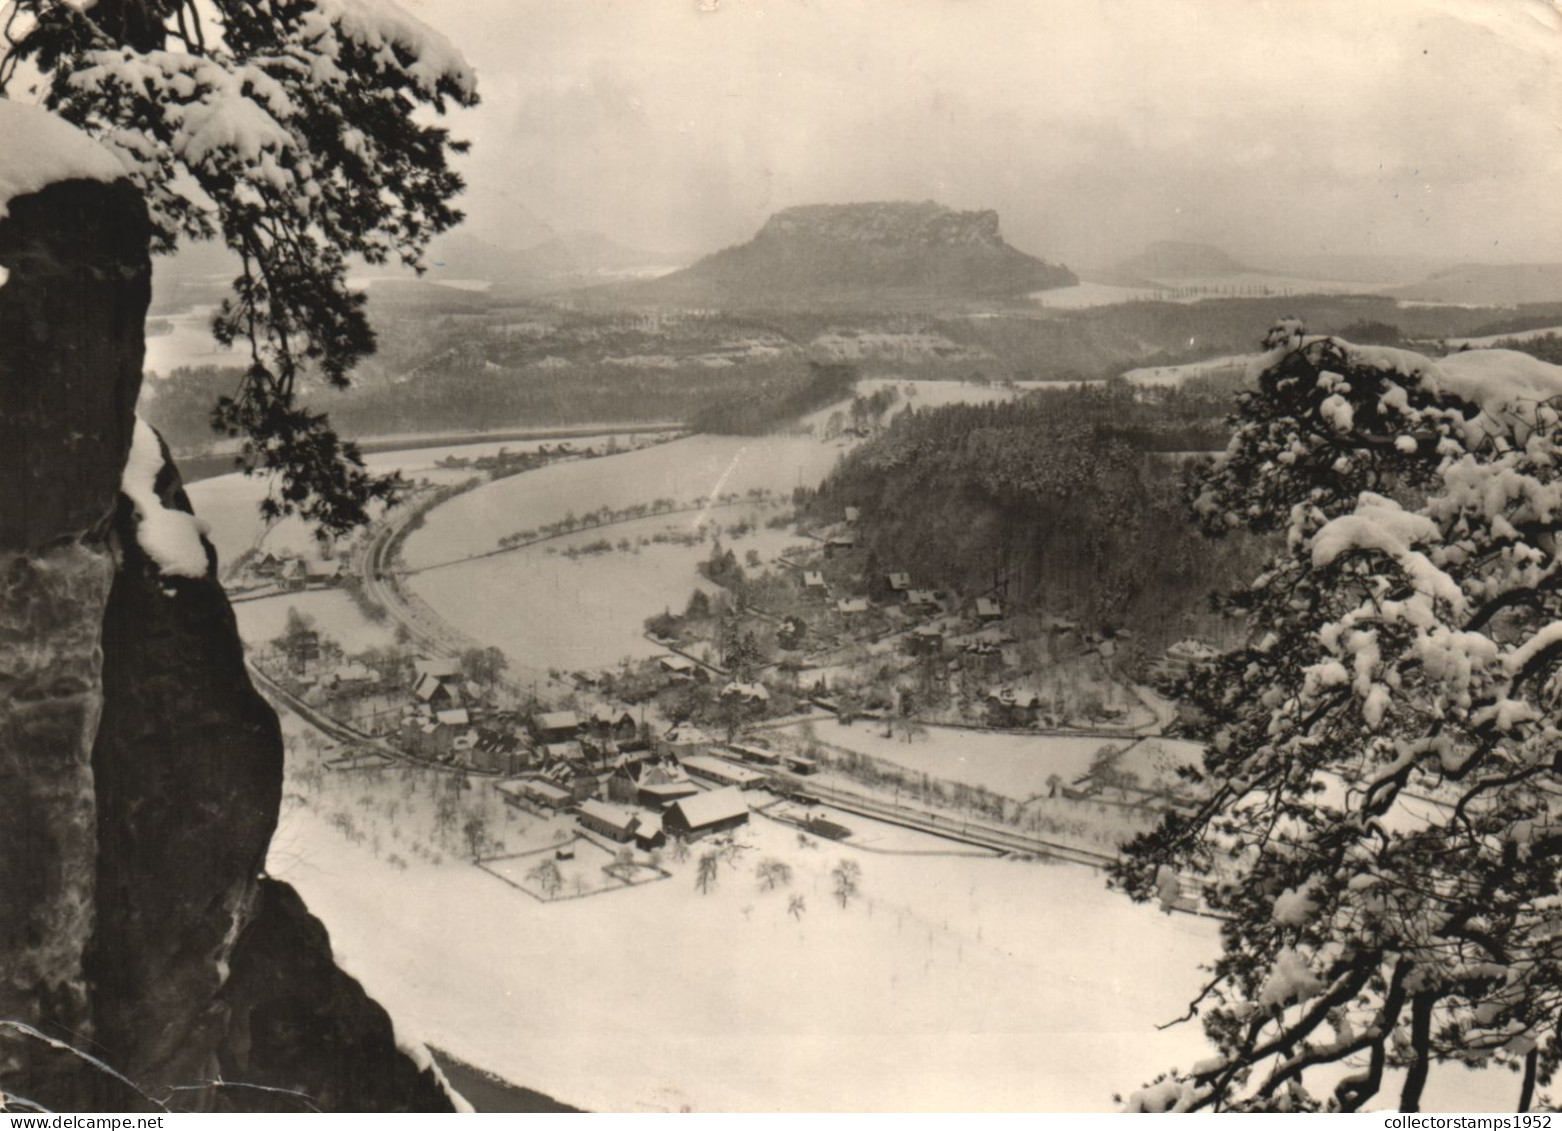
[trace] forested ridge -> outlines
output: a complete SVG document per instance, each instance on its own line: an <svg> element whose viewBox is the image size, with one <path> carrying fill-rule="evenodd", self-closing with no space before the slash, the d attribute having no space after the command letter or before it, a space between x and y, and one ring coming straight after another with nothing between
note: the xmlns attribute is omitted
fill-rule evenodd
<svg viewBox="0 0 1562 1131"><path fill-rule="evenodd" d="M910 571L920 584L946 585L968 594L995 591L1016 610L1073 615L1097 629L1131 628L1151 644L1185 635L1208 606L1208 593L1244 573L1258 556L1249 540L1208 541L1200 536L1188 513L1181 484L1191 459L1162 453L1223 445L1224 427L1208 399L1172 392L1158 404L1143 404L1130 389L1115 383L1107 388L1048 392L1010 403L952 406L899 415L882 435L847 455L809 506L815 521L838 519L848 505L859 508L858 541L873 570Z"/></svg>

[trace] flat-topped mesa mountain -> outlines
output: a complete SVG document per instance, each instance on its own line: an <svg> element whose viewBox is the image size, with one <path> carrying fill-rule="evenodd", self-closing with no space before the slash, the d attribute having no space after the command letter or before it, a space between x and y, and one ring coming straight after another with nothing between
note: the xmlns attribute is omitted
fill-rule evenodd
<svg viewBox="0 0 1562 1131"><path fill-rule="evenodd" d="M1043 261L1013 248L1000 236L998 213L991 211L960 212L930 201L815 205L790 208L774 214L751 241L705 257L688 268L656 280L618 289L613 297L639 301L725 307L839 305L878 307L917 303L1004 299L1078 282L1067 268Z"/></svg>

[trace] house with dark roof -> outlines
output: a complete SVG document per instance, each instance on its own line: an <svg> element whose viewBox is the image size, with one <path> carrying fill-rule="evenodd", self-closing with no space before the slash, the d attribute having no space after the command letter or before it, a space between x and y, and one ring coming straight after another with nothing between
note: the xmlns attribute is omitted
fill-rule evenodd
<svg viewBox="0 0 1562 1131"><path fill-rule="evenodd" d="M458 694L438 676L431 673L420 677L414 689L414 696L421 704L426 704L432 709L443 709L457 705L459 701Z"/></svg>
<svg viewBox="0 0 1562 1131"><path fill-rule="evenodd" d="M537 712L532 718L532 730L539 742L546 743L566 742L575 739L580 729L580 720L574 711Z"/></svg>

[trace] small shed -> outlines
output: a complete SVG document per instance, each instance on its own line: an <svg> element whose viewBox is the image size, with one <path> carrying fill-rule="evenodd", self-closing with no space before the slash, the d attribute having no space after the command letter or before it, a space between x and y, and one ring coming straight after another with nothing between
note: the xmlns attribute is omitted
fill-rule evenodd
<svg viewBox="0 0 1562 1131"><path fill-rule="evenodd" d="M641 811L636 814L637 818L633 836L637 847L646 851L663 846L666 840L661 814Z"/></svg>

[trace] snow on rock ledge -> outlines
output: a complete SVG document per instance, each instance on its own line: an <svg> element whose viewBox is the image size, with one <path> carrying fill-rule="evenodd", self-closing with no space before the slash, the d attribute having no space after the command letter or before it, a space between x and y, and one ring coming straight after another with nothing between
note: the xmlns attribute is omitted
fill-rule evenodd
<svg viewBox="0 0 1562 1131"><path fill-rule="evenodd" d="M91 180L109 183L127 176L124 167L111 153L74 126L40 107L0 98L0 218L7 216L11 199L36 192L52 184L68 180Z"/></svg>
<svg viewBox="0 0 1562 1131"><path fill-rule="evenodd" d="M137 416L130 451L125 468L121 488L126 497L134 504L137 516L136 539L141 548L156 565L163 576L205 577L208 566L206 548L202 542L203 524L193 514L165 508L155 489L156 478L164 463L161 444L154 430Z"/></svg>

